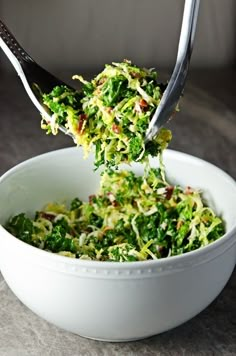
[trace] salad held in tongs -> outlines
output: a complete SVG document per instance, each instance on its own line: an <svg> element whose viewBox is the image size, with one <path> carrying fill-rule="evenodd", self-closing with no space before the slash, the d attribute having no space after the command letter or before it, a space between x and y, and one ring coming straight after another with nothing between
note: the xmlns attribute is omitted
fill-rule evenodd
<svg viewBox="0 0 236 356"><path fill-rule="evenodd" d="M123 162L129 163L135 161L145 162L149 155L156 156L166 147L171 139L171 132L165 128L161 129L155 139L145 144L145 135L151 119L161 99L165 86L157 84L157 72L152 69L139 68L126 59L124 62L106 65L104 70L91 81L86 81L82 76L76 75L72 78L80 80L83 84L81 92L76 92L64 86L58 86L49 94L44 94L44 102L54 114L51 121L42 120L42 127L50 133L57 134L59 125L63 125L75 138L76 143L84 148L85 156L89 153L93 146L95 147L95 167L103 165L110 167L118 165Z"/></svg>

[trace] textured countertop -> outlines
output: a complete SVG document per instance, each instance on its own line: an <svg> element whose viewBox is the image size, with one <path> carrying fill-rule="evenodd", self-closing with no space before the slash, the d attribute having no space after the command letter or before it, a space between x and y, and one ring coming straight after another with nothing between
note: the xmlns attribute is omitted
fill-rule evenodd
<svg viewBox="0 0 236 356"><path fill-rule="evenodd" d="M196 317L183 325L168 332L140 341L124 343L108 343L85 339L76 335L66 332L44 321L29 310L17 299L8 287L0 273L0 356L47 356L104 355L110 356L135 355L222 355L227 356L236 354L236 270L224 290L210 306ZM236 71L199 71L190 73L181 107L181 111L169 125L173 132L173 140L171 144L171 148L198 156L215 164L236 178L236 102L235 98L236 88ZM0 74L0 175L17 163L44 152L73 145L71 139L61 134L56 137L48 137L40 128L40 116L27 97L19 80L15 75ZM62 78L70 78L66 74Z"/></svg>

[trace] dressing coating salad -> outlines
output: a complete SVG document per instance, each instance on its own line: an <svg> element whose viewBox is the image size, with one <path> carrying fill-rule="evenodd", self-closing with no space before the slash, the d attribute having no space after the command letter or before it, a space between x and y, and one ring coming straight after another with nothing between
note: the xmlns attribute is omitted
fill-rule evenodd
<svg viewBox="0 0 236 356"><path fill-rule="evenodd" d="M129 163L135 161L145 162L149 155L155 156L166 147L171 139L171 132L163 127L154 140L145 145L144 140L149 123L161 99L165 86L157 83L157 72L152 69L139 68L127 60L121 63L114 63L105 66L105 69L92 80L88 81L81 76L75 74L74 79L78 79L83 85L80 93L65 86L56 86L51 93L44 95L44 103L53 113L51 123L43 117L42 126L49 133L57 134L59 125L66 127L68 133L72 133L75 138L75 142L83 147L86 156L95 146L95 164L97 168L102 165L109 167L116 166L123 162Z"/></svg>
<svg viewBox="0 0 236 356"><path fill-rule="evenodd" d="M43 210L36 213L35 218L31 219L24 214L20 214L9 220L6 226L8 231L25 242L42 249L70 257L103 261L141 261L182 254L207 245L222 236L224 232L224 226L222 220L214 214L212 210L204 205L200 193L188 187L184 189L178 186L171 186L165 180L160 169L148 168L143 176L137 176L131 171L123 171L107 170L103 173L98 194L90 196L88 202L82 202L79 198L75 198L68 207L62 204L50 203Z"/></svg>

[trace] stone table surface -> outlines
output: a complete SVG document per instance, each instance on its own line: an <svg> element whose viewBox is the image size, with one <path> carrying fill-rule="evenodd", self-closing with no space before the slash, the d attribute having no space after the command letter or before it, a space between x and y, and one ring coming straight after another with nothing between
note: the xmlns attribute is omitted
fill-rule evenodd
<svg viewBox="0 0 236 356"><path fill-rule="evenodd" d="M157 336L139 341L124 343L112 343L89 340L62 330L44 321L24 306L15 296L8 287L0 273L0 356L48 356L101 355L107 356L124 355L187 355L236 355L236 271L234 271L226 287L211 305L197 316L181 326ZM236 71L231 70L209 71L204 70L190 73L184 97L181 104L181 112L169 123L169 127L173 132L173 140L171 144L171 148L195 155L215 164L236 178ZM38 154L59 148L73 145L71 139L61 134L56 137L48 137L40 128L40 116L27 97L17 76L12 74L0 73L0 174L2 174L14 165ZM69 79L69 73L60 76Z"/></svg>

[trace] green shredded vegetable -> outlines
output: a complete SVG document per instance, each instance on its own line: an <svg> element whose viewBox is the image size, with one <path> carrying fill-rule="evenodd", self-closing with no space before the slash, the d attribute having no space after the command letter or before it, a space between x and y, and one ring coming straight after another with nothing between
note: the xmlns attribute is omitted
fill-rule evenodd
<svg viewBox="0 0 236 356"><path fill-rule="evenodd" d="M79 198L75 198L67 208L64 204L50 203L41 211L37 212L34 219L30 219L23 214L19 214L8 221L6 229L21 240L39 248L66 256L82 259L105 261L141 261L160 258L182 254L207 245L217 239L224 234L224 226L222 220L208 207L204 206L200 193L188 187L184 190L178 186L172 186L163 181L160 169L149 168L143 176L136 176L133 172L108 170L103 173L99 193L89 197L89 202L82 202Z"/></svg>
<svg viewBox="0 0 236 356"><path fill-rule="evenodd" d="M57 134L59 125L63 125L75 138L75 142L83 147L86 156L95 146L95 164L97 168L102 165L109 167L116 166L123 162L129 163L135 161L146 162L149 155L155 156L166 147L171 139L171 132L163 128L154 139L145 146L144 141L146 132L150 121L161 99L165 85L157 83L157 72L152 69L139 68L127 60L121 63L114 63L105 66L104 70L91 81L87 81L81 76L76 75L72 78L80 80L83 84L82 91L78 92L63 86L54 88L52 92L44 95L44 103L53 113L51 123L43 118L42 127L49 133Z"/></svg>
<svg viewBox="0 0 236 356"><path fill-rule="evenodd" d="M90 82L79 76L74 77L83 83L82 91L78 92L63 86L54 88L52 92L44 95L44 102L54 114L50 123L43 118L42 127L50 133L57 134L59 125L63 125L74 135L76 144L82 145L86 155L95 146L95 168L105 166L101 177L100 188L96 195L91 195L86 203L77 197L68 206L57 203L50 203L32 219L22 213L9 219L5 226L7 230L22 241L44 250L73 258L104 261L142 261L178 255L206 246L221 237L225 231L223 220L204 204L200 192L189 187L173 186L166 181L162 157L162 153L171 139L171 132L165 128L161 129L155 139L147 145L144 144L145 133L151 118L160 101L164 88L156 83L157 73L153 70L141 69L127 61L106 66L100 74ZM144 176L137 176L131 171L116 170L117 166L123 162L129 163L135 161L145 162ZM155 156L159 158L160 168L149 168L148 156Z"/></svg>

